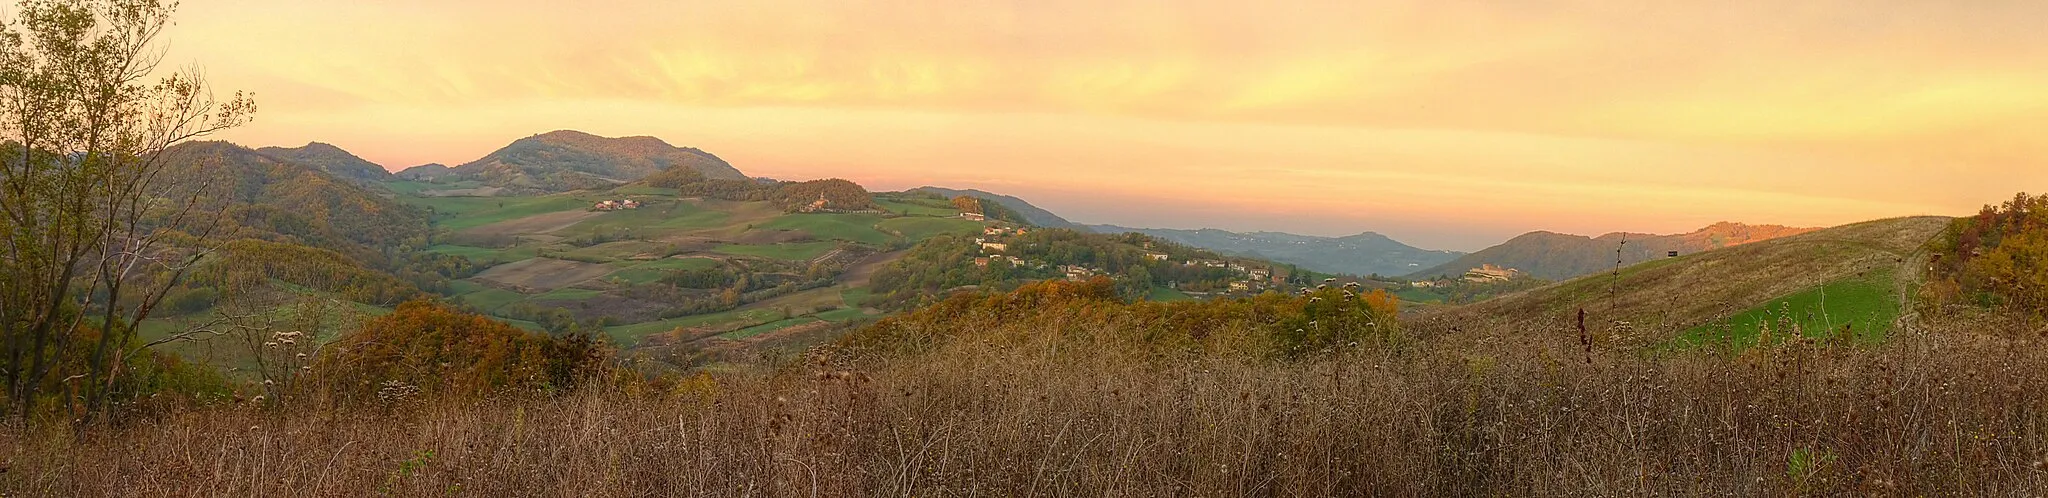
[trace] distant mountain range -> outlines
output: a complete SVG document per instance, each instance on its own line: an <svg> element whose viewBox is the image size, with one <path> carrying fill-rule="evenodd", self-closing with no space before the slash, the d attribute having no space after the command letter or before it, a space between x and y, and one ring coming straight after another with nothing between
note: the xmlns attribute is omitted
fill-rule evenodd
<svg viewBox="0 0 2048 498"><path fill-rule="evenodd" d="M1249 256L1297 265L1316 272L1361 275L1377 274L1395 276L1442 264L1465 254L1460 252L1420 249L1372 232L1342 237L1323 237L1274 232L1256 232L1244 233L1213 229L1190 230L1135 228L1107 225L1091 225L1090 230L1106 233L1136 232L1188 245L1225 253Z"/></svg>
<svg viewBox="0 0 2048 498"><path fill-rule="evenodd" d="M418 179L428 178L477 180L488 186L530 191L553 192L608 187L638 180L670 167L685 166L693 168L712 179L746 179L745 175L725 161L710 153L694 148L673 146L657 138L644 136L611 138L575 131L562 130L523 138L474 161L450 168L435 164L416 166L400 173L399 177Z"/></svg>
<svg viewBox="0 0 2048 498"><path fill-rule="evenodd" d="M1615 233L1594 237L1535 231L1475 253L1420 249L1372 232L1343 237L1322 237L1273 232L1241 233L1215 229L1185 230L1078 224L1017 197L980 190L924 186L912 190L950 197L969 196L995 201L1037 226L1115 233L1136 232L1199 248L1293 264L1323 273L1405 275L1414 278L1455 277L1487 263L1512 268L1540 278L1561 280L1614 268L1617 248L1624 265L1662 258L1670 251L1689 253L1794 235L1814 230L1773 225L1716 224L1691 233L1674 235L1630 234ZM339 178L366 184L393 178L412 180L470 180L515 192L552 192L615 187L679 165L689 167L712 179L746 179L745 175L719 157L695 148L676 147L654 137L607 138L576 131L557 131L520 139L484 157L452 168L441 164L420 165L391 176L382 167L332 145L316 142L297 148L267 147L251 152L273 160L305 166Z"/></svg>
<svg viewBox="0 0 2048 498"><path fill-rule="evenodd" d="M1456 277L1485 264L1517 269L1536 277L1553 280L1562 280L1613 269L1617 263L1618 250L1622 267L1664 257L1672 250L1684 254L1762 241L1810 232L1818 229L1721 222L1687 234L1667 235L1615 233L1594 237L1540 231L1527 233L1503 243L1409 275L1413 278Z"/></svg>
<svg viewBox="0 0 2048 498"><path fill-rule="evenodd" d="M333 145L317 142L312 142L304 146L295 148L274 147L263 147L253 152L275 159L313 167L339 178L359 182L375 182L389 180L393 175L381 165L365 160Z"/></svg>

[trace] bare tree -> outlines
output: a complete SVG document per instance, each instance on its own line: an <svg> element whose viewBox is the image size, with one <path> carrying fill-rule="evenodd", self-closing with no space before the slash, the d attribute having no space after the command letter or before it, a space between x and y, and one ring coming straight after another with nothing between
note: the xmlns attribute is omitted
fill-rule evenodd
<svg viewBox="0 0 2048 498"><path fill-rule="evenodd" d="M196 67L156 77L163 52L156 42L177 5L159 0L22 0L12 18L0 26L0 142L0 276L0 350L4 350L7 411L26 420L52 388L62 387L66 400L102 412L126 359L140 349L132 347L138 325L204 251L196 250L219 222L215 212L205 208L204 179L165 176L163 153L168 146L245 123L254 114L254 101L239 92L226 101L215 100Z"/></svg>

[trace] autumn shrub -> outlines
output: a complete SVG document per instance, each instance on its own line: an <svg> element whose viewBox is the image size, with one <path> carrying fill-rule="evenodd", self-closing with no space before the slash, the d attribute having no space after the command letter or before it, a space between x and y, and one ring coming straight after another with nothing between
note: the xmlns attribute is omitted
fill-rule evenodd
<svg viewBox="0 0 2048 498"><path fill-rule="evenodd" d="M2008 306L2036 314L2048 311L2048 195L2034 196L2021 193L2001 205L1986 206L1975 216L1955 219L1934 246L1935 258L1931 265L1929 292L1940 302L1964 301L1983 305Z"/></svg>
<svg viewBox="0 0 2048 498"><path fill-rule="evenodd" d="M392 396L388 389L399 386L422 397L438 399L476 399L507 392L565 392L601 375L611 362L609 346L586 334L570 334L558 337L532 333L484 316L460 311L437 301L417 300L401 304L393 313L365 322L360 329L325 347L310 368L321 392L343 402L365 401Z"/></svg>

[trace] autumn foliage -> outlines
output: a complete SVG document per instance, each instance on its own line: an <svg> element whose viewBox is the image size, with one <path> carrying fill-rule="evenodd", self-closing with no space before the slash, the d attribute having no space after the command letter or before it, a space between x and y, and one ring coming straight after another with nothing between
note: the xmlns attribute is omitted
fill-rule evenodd
<svg viewBox="0 0 2048 498"><path fill-rule="evenodd" d="M608 348L586 335L554 337L528 332L484 316L463 312L437 302L418 300L401 304L394 313L368 321L359 330L328 346L311 367L327 392L346 402L392 397L393 389L439 399L475 399L512 391L564 391L596 376L611 362Z"/></svg>
<svg viewBox="0 0 2048 498"><path fill-rule="evenodd" d="M2048 310L2048 195L2032 196L2022 193L2001 205L1986 206L1975 216L1956 219L1936 244L1935 259L1931 265L1930 292L1941 303L1959 298L1980 304L2008 306L2036 313Z"/></svg>

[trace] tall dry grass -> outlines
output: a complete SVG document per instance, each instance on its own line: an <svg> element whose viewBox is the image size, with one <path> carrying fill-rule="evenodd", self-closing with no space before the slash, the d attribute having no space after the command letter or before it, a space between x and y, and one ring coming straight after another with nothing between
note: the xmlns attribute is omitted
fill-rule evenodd
<svg viewBox="0 0 2048 498"><path fill-rule="evenodd" d="M2033 495L2046 490L2048 345L1961 330L1898 337L1874 348L1799 341L1735 354L1694 353L1663 355L1599 348L1589 353L1568 333L1457 342L1457 347L1374 348L1292 363L1231 354L1164 351L1112 339L1117 323L1068 323L1071 334L1000 334L949 341L920 354L880 359L823 354L647 393L611 388L561 397L343 411L218 409L182 413L74 434L10 434L0 440L7 496L191 495L602 496L1185 496L1704 495Z"/></svg>

